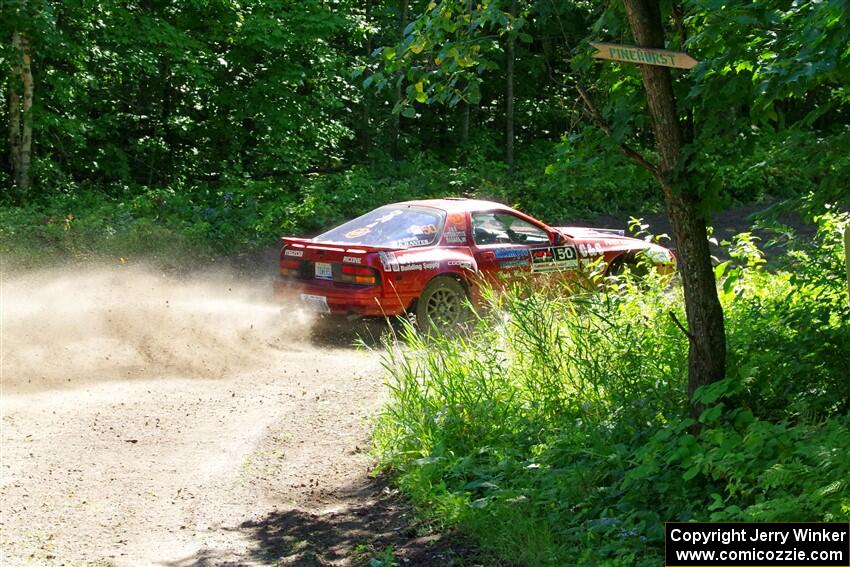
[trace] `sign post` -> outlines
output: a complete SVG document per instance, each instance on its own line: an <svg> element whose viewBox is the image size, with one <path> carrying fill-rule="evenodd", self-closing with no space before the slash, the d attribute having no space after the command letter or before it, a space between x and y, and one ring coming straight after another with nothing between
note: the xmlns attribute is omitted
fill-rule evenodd
<svg viewBox="0 0 850 567"><path fill-rule="evenodd" d="M591 46L598 51L592 55L593 58L633 63L663 66L676 68L691 69L699 62L685 53L641 47L591 42Z"/></svg>

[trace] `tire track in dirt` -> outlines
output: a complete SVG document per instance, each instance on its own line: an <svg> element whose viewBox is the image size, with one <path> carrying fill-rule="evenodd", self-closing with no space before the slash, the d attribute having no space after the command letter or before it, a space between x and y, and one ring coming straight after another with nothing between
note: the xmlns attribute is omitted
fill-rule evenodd
<svg viewBox="0 0 850 567"><path fill-rule="evenodd" d="M68 391L5 396L3 400L3 464L0 486L3 508L3 564L100 562L119 565L190 564L199 553L242 564L264 564L254 556L257 543L239 534L240 524L256 520L281 507L313 506L313 479L330 494L327 502L334 502L333 490L363 476L371 464L367 456L353 451L368 441L364 418L379 407L381 400L380 373L372 355L336 349L322 354L324 373L317 381L315 351L279 353L272 369L254 371L226 379L210 380L181 378L117 382ZM345 404L344 413L324 408Z"/></svg>
<svg viewBox="0 0 850 567"><path fill-rule="evenodd" d="M379 354L311 339L312 320L288 306L284 314L268 296L268 281L249 282L232 275L211 274L173 280L149 270L120 268L86 271L51 271L4 278L2 292L2 375L0 385L0 560L3 565L349 565L362 563L375 546L394 544L406 566L444 560L442 548L409 532L406 506L367 474L374 464L368 455L368 417L378 411L385 396Z"/></svg>

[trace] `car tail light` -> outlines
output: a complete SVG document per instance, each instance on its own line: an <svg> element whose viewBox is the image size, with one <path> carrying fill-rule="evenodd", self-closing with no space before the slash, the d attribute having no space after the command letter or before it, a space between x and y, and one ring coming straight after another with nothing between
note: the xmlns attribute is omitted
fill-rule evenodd
<svg viewBox="0 0 850 567"><path fill-rule="evenodd" d="M353 283L365 285L373 285L377 283L377 274L372 268L351 266L343 265L340 271L340 281L347 283Z"/></svg>
<svg viewBox="0 0 850 567"><path fill-rule="evenodd" d="M280 259L280 274L283 276L289 276L291 277L299 275L301 270L301 260Z"/></svg>

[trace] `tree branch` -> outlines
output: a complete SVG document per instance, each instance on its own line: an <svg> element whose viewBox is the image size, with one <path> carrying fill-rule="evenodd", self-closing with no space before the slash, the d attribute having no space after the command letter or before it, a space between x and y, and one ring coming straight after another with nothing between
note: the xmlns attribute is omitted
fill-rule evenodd
<svg viewBox="0 0 850 567"><path fill-rule="evenodd" d="M669 311L669 315L672 320L676 325L683 333L689 340L692 344L695 340L695 337L688 331L678 319L676 315L673 311Z"/></svg>
<svg viewBox="0 0 850 567"><path fill-rule="evenodd" d="M610 126L605 121L591 100L585 89L580 85L576 83L576 88L579 94L582 99L589 114L594 123L608 136L612 138ZM621 152L633 161L638 165L648 171L661 184L661 177L658 169L638 152L623 142L618 142Z"/></svg>

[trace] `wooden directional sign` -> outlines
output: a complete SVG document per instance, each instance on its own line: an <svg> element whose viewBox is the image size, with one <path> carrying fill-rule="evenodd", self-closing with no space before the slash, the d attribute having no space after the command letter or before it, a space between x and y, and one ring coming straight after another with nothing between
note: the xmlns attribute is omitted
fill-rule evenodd
<svg viewBox="0 0 850 567"><path fill-rule="evenodd" d="M604 43L590 43L598 51L593 54L593 58L626 62L690 69L699 62L683 52L677 52L655 49Z"/></svg>

